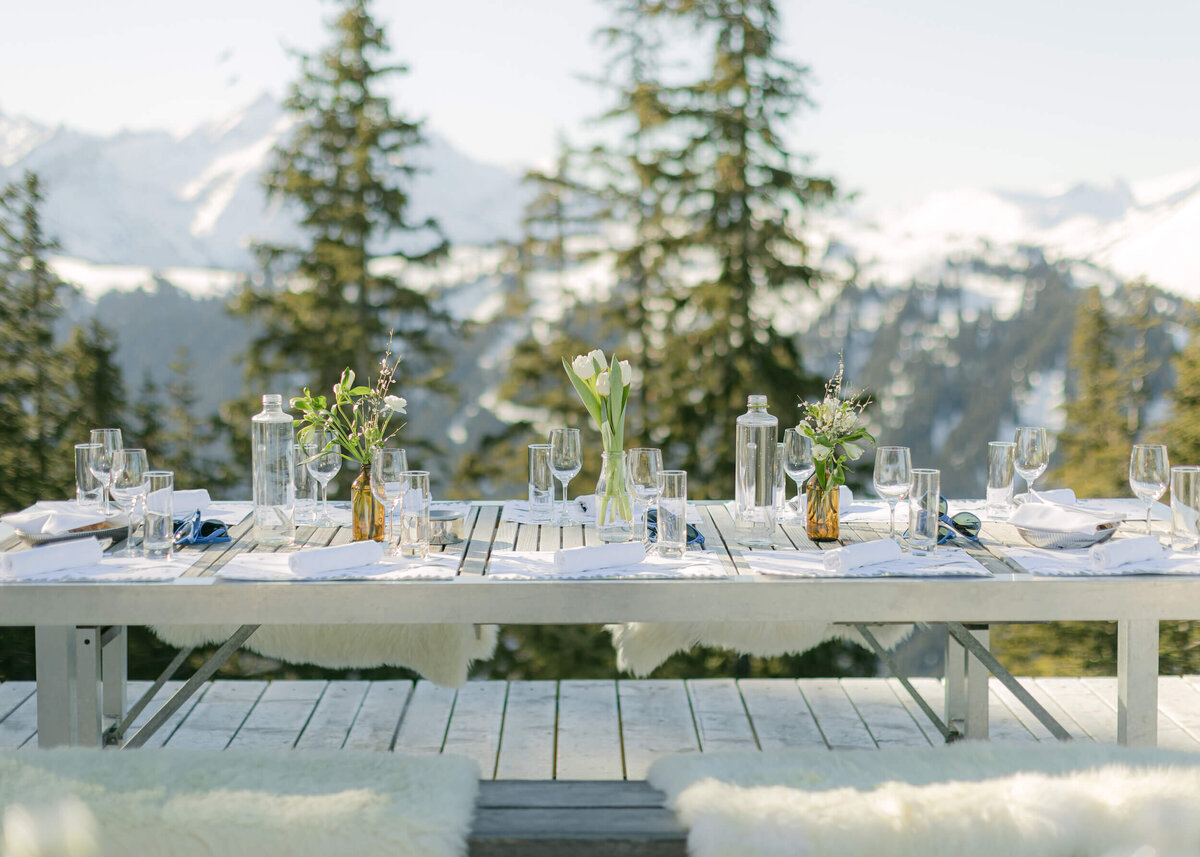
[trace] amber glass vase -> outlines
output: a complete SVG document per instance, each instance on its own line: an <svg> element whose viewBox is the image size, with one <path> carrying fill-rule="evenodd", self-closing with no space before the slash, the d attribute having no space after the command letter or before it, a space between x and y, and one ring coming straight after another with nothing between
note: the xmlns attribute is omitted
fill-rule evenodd
<svg viewBox="0 0 1200 857"><path fill-rule="evenodd" d="M374 496L371 490L370 462L362 465L360 472L352 484L351 491L352 528L354 541L368 540L383 541L385 537L385 511L383 506Z"/></svg>
<svg viewBox="0 0 1200 857"><path fill-rule="evenodd" d="M839 486L833 484L826 489L820 488L814 477L806 485L806 532L809 538L815 541L837 540L839 536Z"/></svg>

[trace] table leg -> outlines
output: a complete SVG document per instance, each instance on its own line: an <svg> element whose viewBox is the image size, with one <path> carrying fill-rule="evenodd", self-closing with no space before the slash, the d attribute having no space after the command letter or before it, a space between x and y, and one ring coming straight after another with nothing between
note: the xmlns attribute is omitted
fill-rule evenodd
<svg viewBox="0 0 1200 857"><path fill-rule="evenodd" d="M989 737L989 711L988 704L989 682L989 671L985 664L966 652L966 738L984 740ZM990 633L987 625L972 625L966 626L974 638L986 649L990 650Z"/></svg>
<svg viewBox="0 0 1200 857"><path fill-rule="evenodd" d="M38 745L44 748L74 744L76 739L75 647L75 628L71 626L36 626L35 631L35 653L37 688L37 731Z"/></svg>
<svg viewBox="0 0 1200 857"><path fill-rule="evenodd" d="M968 711L967 694L967 651L947 630L944 676L944 716L947 726L952 729L957 729L961 734L965 734Z"/></svg>
<svg viewBox="0 0 1200 857"><path fill-rule="evenodd" d="M102 688L102 714L105 719L111 719L119 722L124 715L126 706L127 656L127 628L120 626L111 626L104 629L102 644L102 661L101 666Z"/></svg>
<svg viewBox="0 0 1200 857"><path fill-rule="evenodd" d="M76 742L78 746L99 747L102 730L101 695L101 636L99 627L76 627L74 638L75 652Z"/></svg>
<svg viewBox="0 0 1200 857"><path fill-rule="evenodd" d="M1159 653L1159 629L1157 620L1118 620L1118 743L1128 746L1155 746L1157 742L1157 716Z"/></svg>

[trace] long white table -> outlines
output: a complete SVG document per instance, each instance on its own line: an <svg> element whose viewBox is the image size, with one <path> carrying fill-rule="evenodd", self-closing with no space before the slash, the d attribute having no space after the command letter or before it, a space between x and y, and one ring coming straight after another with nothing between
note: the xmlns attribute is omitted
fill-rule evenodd
<svg viewBox="0 0 1200 857"><path fill-rule="evenodd" d="M986 646L988 624L1065 620L1118 622L1118 740L1131 746L1156 744L1159 621L1200 619L1200 576L1037 577L1024 572L1004 554L1014 535L1006 525L986 523L981 543L970 550L995 576L988 578L787 579L749 574L743 548L733 542L728 514L719 504L701 506L706 549L719 557L730 576L711 580L502 581L487 577L488 557L509 550L549 549L599 541L592 528L521 525L500 521L500 504L474 504L466 522L466 538L448 551L461 557L453 580L373 582L228 582L211 575L234 554L250 549L248 521L233 529L233 544L208 547L185 575L169 583L23 583L0 586L0 625L36 625L40 745L96 742L102 717L119 718L124 711L124 627L149 624L322 624L384 623L583 624L642 621L730 621L833 620L846 623L957 622L975 626L975 637ZM966 722L968 737L986 736L987 670L951 639L947 665L947 718L957 715ZM301 544L316 545L349 541L347 529L305 527L298 533ZM774 550L819 550L798 527L779 529ZM844 543L878 537L879 525L843 525ZM91 693L92 676L103 678L101 697Z"/></svg>

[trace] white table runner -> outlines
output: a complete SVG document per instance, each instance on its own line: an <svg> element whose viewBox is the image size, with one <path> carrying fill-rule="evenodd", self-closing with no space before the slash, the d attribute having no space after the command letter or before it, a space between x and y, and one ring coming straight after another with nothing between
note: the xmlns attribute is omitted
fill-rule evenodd
<svg viewBox="0 0 1200 857"><path fill-rule="evenodd" d="M288 553L280 553L243 553L236 556L215 573L215 577L226 580L259 581L296 581L361 580L449 580L455 578L461 558L458 554L446 555L431 555L425 560L390 557L369 565L310 574L296 573L288 567Z"/></svg>
<svg viewBox="0 0 1200 857"><path fill-rule="evenodd" d="M98 565L94 565L48 572L41 572L14 578L0 578L0 582L13 584L59 582L162 582L177 579L203 555L198 552L177 553L171 560L116 557L105 556Z"/></svg>
<svg viewBox="0 0 1200 857"><path fill-rule="evenodd" d="M758 551L746 552L741 555L752 572L772 576L813 578L932 577L956 577L960 576L989 577L993 574L964 550L956 548L939 548L935 553L925 556L906 554L901 560L863 566L845 571L831 571L824 566L823 551Z"/></svg>
<svg viewBox="0 0 1200 857"><path fill-rule="evenodd" d="M1200 574L1200 555L1167 551L1161 559L1133 563L1109 569L1099 569L1092 566L1088 550L1059 550L1009 547L1005 549L1007 556L1018 563L1031 574L1042 576L1120 576L1154 574L1171 574L1194 575Z"/></svg>
<svg viewBox="0 0 1200 857"><path fill-rule="evenodd" d="M666 559L651 555L638 564L573 572L561 572L555 568L553 552L524 551L505 551L492 554L486 574L487 578L501 580L586 580L609 579L672 579L725 578L727 574L720 562L714 556L701 552L688 552L680 559Z"/></svg>

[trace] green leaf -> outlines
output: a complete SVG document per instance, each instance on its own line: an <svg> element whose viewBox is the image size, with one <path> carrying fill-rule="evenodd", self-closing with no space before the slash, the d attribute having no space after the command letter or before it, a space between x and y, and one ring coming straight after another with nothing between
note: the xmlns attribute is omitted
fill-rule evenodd
<svg viewBox="0 0 1200 857"><path fill-rule="evenodd" d="M572 369L566 359L562 358L564 368L572 384L589 414L599 429L601 425L602 413L598 399Z"/></svg>

